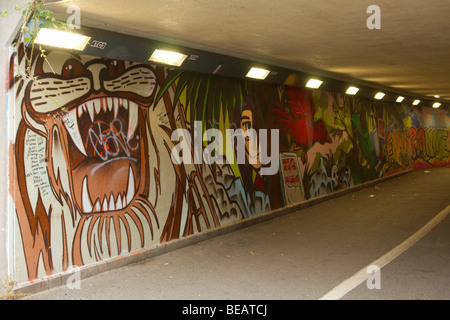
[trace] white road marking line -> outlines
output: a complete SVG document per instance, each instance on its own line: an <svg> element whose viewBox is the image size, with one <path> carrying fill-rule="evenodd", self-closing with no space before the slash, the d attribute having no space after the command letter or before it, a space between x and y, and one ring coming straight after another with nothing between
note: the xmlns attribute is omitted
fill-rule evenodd
<svg viewBox="0 0 450 320"><path fill-rule="evenodd" d="M349 278L348 278L318 300L337 300L341 298L346 294L368 279L371 274L367 273L367 268L372 265L377 265L380 269L392 261L417 242L429 232L450 213L450 205L439 213L414 234L402 243L381 257L375 260Z"/></svg>

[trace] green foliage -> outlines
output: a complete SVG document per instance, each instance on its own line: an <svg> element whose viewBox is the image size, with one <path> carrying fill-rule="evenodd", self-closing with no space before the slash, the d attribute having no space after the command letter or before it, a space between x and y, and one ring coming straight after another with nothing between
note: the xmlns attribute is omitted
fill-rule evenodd
<svg viewBox="0 0 450 320"><path fill-rule="evenodd" d="M13 11L9 12L6 10L1 11L0 17L4 18L15 12L20 12L23 17L23 21L16 39L13 45L16 54L20 51L22 46L26 46L31 49L24 57L26 61L24 68L18 70L19 74L16 76L18 79L23 77L32 80L36 80L31 74L31 66L32 56L35 50L40 50L39 56L46 59L46 54L42 47L36 48L34 42L39 29L40 22L44 20L51 21L54 26L57 27L57 22L53 16L53 12L45 8L45 2L42 0L35 0L26 3L24 6L15 6Z"/></svg>
<svg viewBox="0 0 450 320"><path fill-rule="evenodd" d="M235 111L240 111L244 101L244 96L248 94L249 89L244 80L238 81L235 79L208 74L204 74L176 69L170 72L164 81L157 95L156 100L161 99L165 92L174 84L177 84L173 101L173 106L177 103L184 103L185 109L189 116L189 122L202 121L203 124L213 128L217 127L220 122L220 115L226 116L230 119L234 119L235 115ZM180 101L181 95L185 95L185 101Z"/></svg>

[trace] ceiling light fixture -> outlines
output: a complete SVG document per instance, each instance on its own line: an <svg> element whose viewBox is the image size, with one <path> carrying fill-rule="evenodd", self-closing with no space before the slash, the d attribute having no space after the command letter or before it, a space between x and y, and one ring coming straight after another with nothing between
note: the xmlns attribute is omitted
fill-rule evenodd
<svg viewBox="0 0 450 320"><path fill-rule="evenodd" d="M435 108L439 108L441 105L441 103L437 102L435 102L432 107Z"/></svg>
<svg viewBox="0 0 450 320"><path fill-rule="evenodd" d="M417 99L415 101L414 99L413 105L418 105L421 101Z"/></svg>
<svg viewBox="0 0 450 320"><path fill-rule="evenodd" d="M355 95L359 90L359 88L352 86L351 86L347 89L346 94L352 95Z"/></svg>
<svg viewBox="0 0 450 320"><path fill-rule="evenodd" d="M307 82L306 87L310 88L317 89L322 85L323 81L316 79L312 78Z"/></svg>
<svg viewBox="0 0 450 320"><path fill-rule="evenodd" d="M248 73L247 73L246 77L257 79L261 79L262 80L266 78L270 72L270 71L265 69L252 67Z"/></svg>
<svg viewBox="0 0 450 320"><path fill-rule="evenodd" d="M397 103L401 103L404 99L404 97L403 96L399 96L396 101Z"/></svg>
<svg viewBox="0 0 450 320"><path fill-rule="evenodd" d="M56 30L55 29L41 28L35 40L35 43L45 45L62 48L82 51L91 38L86 36L71 32Z"/></svg>
<svg viewBox="0 0 450 320"><path fill-rule="evenodd" d="M374 97L375 99L379 100L384 99L382 98L386 95L382 92L378 92Z"/></svg>
<svg viewBox="0 0 450 320"><path fill-rule="evenodd" d="M157 63L165 64L179 67L184 61L187 57L187 55L180 53L172 51L165 50L155 49L149 60L150 61Z"/></svg>

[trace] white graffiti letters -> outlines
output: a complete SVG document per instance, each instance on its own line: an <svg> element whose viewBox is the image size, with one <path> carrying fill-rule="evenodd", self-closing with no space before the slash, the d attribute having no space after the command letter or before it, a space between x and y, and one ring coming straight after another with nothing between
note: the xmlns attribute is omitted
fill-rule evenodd
<svg viewBox="0 0 450 320"><path fill-rule="evenodd" d="M136 142L136 145L130 145L130 141L127 140L127 136L124 131L122 122L118 119L114 119L109 125L103 122L98 121L93 124L89 130L89 139L95 151L96 155L105 161L111 157L118 156L120 152L124 152L127 157L130 157L130 151L136 150L139 146L139 142Z"/></svg>

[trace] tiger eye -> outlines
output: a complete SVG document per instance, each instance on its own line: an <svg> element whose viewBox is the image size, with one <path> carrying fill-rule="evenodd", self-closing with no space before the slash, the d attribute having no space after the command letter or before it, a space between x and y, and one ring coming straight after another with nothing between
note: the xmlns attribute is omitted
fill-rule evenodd
<svg viewBox="0 0 450 320"><path fill-rule="evenodd" d="M117 60L111 60L107 61L107 76L110 77L114 77L122 74L125 70L125 65L123 61Z"/></svg>
<svg viewBox="0 0 450 320"><path fill-rule="evenodd" d="M61 75L65 78L70 78L82 76L84 73L84 69L83 65L79 60L75 59L71 59L67 60L63 66L62 69Z"/></svg>

